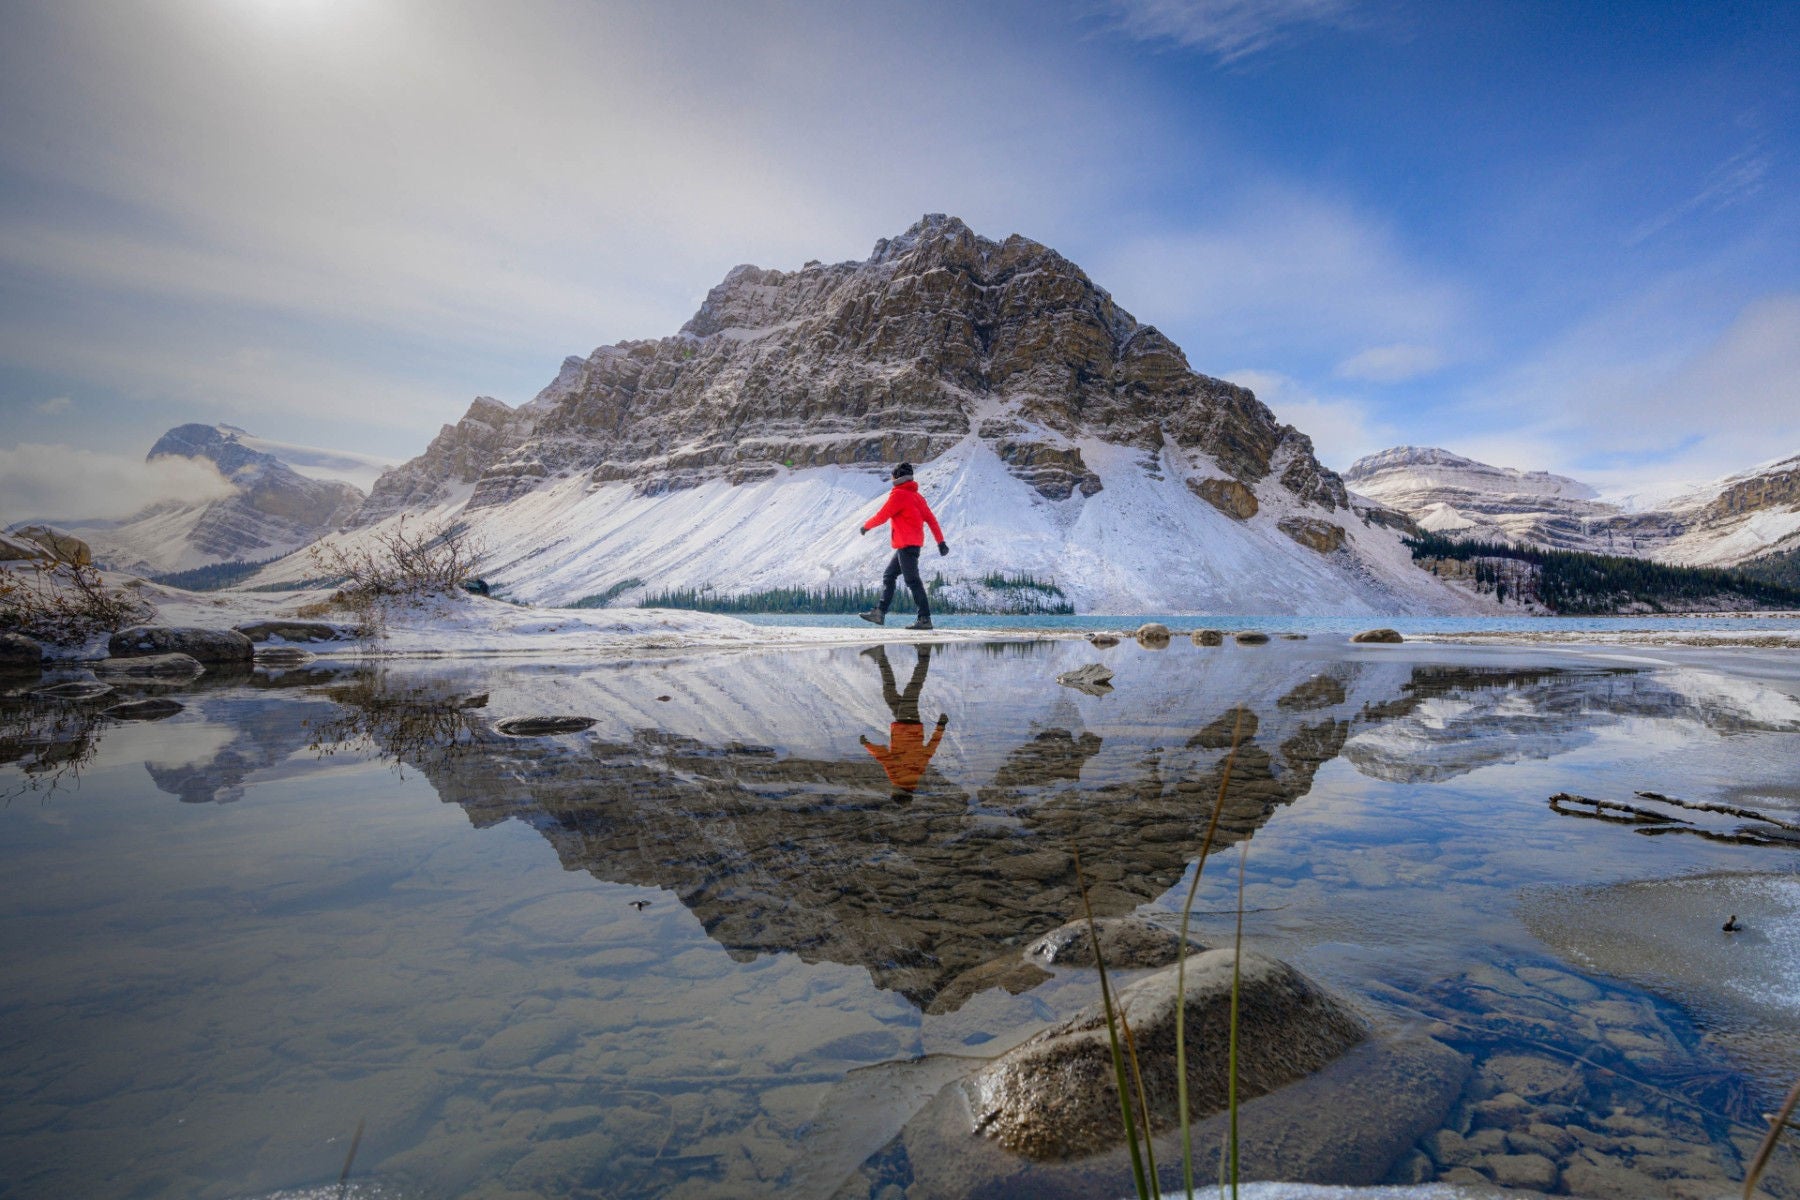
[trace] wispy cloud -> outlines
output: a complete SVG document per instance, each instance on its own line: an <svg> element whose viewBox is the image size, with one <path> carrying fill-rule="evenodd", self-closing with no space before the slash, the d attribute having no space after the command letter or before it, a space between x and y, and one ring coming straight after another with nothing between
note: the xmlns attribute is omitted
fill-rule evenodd
<svg viewBox="0 0 1800 1200"><path fill-rule="evenodd" d="M1771 159L1756 145L1726 160L1713 169L1693 195L1638 226L1625 239L1627 246L1638 245L1686 217L1698 212L1715 212L1728 208L1749 198L1761 190L1770 171Z"/></svg>
<svg viewBox="0 0 1800 1200"><path fill-rule="evenodd" d="M1129 36L1150 42L1163 41L1204 52L1227 64L1258 53L1309 26L1345 27L1354 23L1356 0L1110 0L1108 7L1117 28Z"/></svg>
<svg viewBox="0 0 1800 1200"><path fill-rule="evenodd" d="M1334 370L1334 375L1341 379L1380 383L1399 383L1429 375L1445 365L1446 359L1442 352L1432 347L1413 344L1399 343L1366 349L1340 362Z"/></svg>
<svg viewBox="0 0 1800 1200"><path fill-rule="evenodd" d="M57 519L113 518L129 515L155 502L168 499L203 500L228 496L236 490L208 461L165 456L154 461L56 444L22 444L0 448L0 527L33 517Z"/></svg>
<svg viewBox="0 0 1800 1200"><path fill-rule="evenodd" d="M39 401L32 406L35 412L42 415L55 415L69 411L73 406L73 401L71 397L66 395L60 395Z"/></svg>

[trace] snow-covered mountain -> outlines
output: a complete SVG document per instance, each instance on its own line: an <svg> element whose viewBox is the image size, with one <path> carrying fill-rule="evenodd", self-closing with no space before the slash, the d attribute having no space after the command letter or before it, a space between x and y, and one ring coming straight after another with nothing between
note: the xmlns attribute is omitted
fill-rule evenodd
<svg viewBox="0 0 1800 1200"><path fill-rule="evenodd" d="M1500 541L1600 553L1634 555L1689 566L1729 566L1800 546L1800 456L1781 458L1712 482L1639 503L1606 501L1589 485L1562 476L1494 467L1437 448L1398 447L1357 460L1343 477L1355 493L1404 512L1426 530L1464 539Z"/></svg>
<svg viewBox="0 0 1800 1200"><path fill-rule="evenodd" d="M175 456L210 462L236 490L227 497L195 500L169 499L117 521L72 521L62 525L88 542L98 563L146 575L173 572L229 561L257 561L289 554L343 524L363 506L365 492L329 472L366 475L378 462L362 456L262 441L231 425L186 424L169 430L152 447L146 459ZM303 465L299 470L270 451L278 447Z"/></svg>
<svg viewBox="0 0 1800 1200"><path fill-rule="evenodd" d="M560 604L620 587L623 601L671 587L741 593L779 586L848 586L873 582L886 555L882 536L855 532L885 493L887 467L900 459L920 464L918 481L943 521L954 555L927 565L953 583L1004 570L1053 580L1081 611L1433 612L1466 610L1478 602L1415 568L1393 529L1352 507L1340 479L1315 459L1311 442L1240 387L1192 371L1178 346L1132 316L1055 250L1017 235L996 243L945 215L930 215L859 262L809 263L794 272L735 267L676 336L607 346L570 360L538 397L517 409L483 397L419 457L381 477L346 537L359 538L407 513L458 519L488 545L488 575L517 599ZM279 563L268 580L304 575L305 564Z"/></svg>

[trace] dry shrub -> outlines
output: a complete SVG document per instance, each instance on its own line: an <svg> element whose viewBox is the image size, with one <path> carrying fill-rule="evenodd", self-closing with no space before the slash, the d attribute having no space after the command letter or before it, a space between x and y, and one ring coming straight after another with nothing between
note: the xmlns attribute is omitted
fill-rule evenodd
<svg viewBox="0 0 1800 1200"><path fill-rule="evenodd" d="M403 516L391 528L354 543L335 542L316 544L308 553L321 574L340 582L340 588L325 604L355 614L364 636L379 636L384 609L388 602L460 593L466 580L473 576L485 549L469 535L466 526L442 522L410 525Z"/></svg>
<svg viewBox="0 0 1800 1200"><path fill-rule="evenodd" d="M23 564L0 567L0 631L20 633L41 641L59 645L76 645L97 633L109 632L148 620L153 611L147 603L123 589L108 587L100 573L92 567L48 560L31 560Z"/></svg>

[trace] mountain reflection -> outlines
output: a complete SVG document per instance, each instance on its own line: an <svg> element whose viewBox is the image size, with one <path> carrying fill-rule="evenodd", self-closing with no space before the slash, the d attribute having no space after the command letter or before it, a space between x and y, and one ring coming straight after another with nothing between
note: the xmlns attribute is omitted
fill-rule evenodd
<svg viewBox="0 0 1800 1200"><path fill-rule="evenodd" d="M985 986L1030 987L1016 969L1019 946L1081 914L1073 863L1078 850L1096 915L1121 915L1168 892L1196 858L1236 740L1215 846L1250 838L1282 809L1307 797L1322 766L1338 757L1369 777L1408 782L1442 780L1497 762L1554 755L1587 742L1602 725L1643 717L1702 724L1723 735L1754 729L1800 729L1792 698L1712 691L1680 671L1455 667L1305 654L1115 655L1117 690L1102 701L1054 685L1057 672L1094 654L1085 644L1060 642L996 654L971 646L774 653L574 667L446 665L331 669L209 678L171 690L188 708L157 729L172 746L186 729L202 750L145 764L156 787L189 803L235 800L265 771L297 769L335 752L375 757L418 772L479 829L515 819L538 831L569 870L673 892L717 942L742 961L773 952L856 966L924 1010L952 1010ZM0 698L0 770L44 773L89 759L115 723L91 708L51 704L16 690ZM594 727L562 736L508 737L502 722L545 715L586 717Z"/></svg>

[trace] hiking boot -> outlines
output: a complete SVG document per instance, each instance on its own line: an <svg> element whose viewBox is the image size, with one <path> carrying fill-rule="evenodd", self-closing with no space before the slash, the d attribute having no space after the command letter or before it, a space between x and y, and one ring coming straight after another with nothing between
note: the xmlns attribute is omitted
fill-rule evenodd
<svg viewBox="0 0 1800 1200"><path fill-rule="evenodd" d="M917 619L911 624L905 627L907 630L932 630L934 627L930 616L922 616Z"/></svg>
<svg viewBox="0 0 1800 1200"><path fill-rule="evenodd" d="M885 610L877 607L858 614L860 618L878 626L885 624Z"/></svg>

